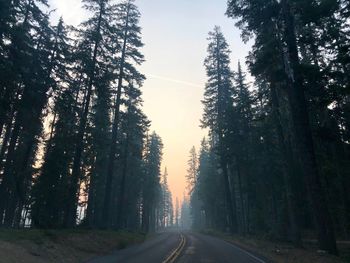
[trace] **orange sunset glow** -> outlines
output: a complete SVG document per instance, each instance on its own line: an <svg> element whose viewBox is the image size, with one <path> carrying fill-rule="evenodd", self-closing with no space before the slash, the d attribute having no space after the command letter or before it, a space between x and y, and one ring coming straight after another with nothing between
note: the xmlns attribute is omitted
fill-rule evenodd
<svg viewBox="0 0 350 263"><path fill-rule="evenodd" d="M142 64L140 70L147 78L142 89L144 104L144 110L151 121L151 130L155 130L162 138L164 145L163 168L168 167L170 189L174 199L178 197L181 201L186 190L186 182L185 178L189 151L193 145L199 150L200 141L207 133L199 127L203 107L201 101L203 96L206 78L203 62L206 55L208 32L213 29L213 25L220 25L228 40L233 50L231 55L232 67L236 69L238 60L244 61L250 48L250 44L245 44L241 41L239 30L234 27L234 21L224 16L226 8L226 1L199 0L189 1L140 0L136 1L141 13L142 38L145 45L142 49L146 62ZM82 21L85 15L82 10L80 0L50 0L51 4L57 9L56 17L63 16L67 23L75 25Z"/></svg>

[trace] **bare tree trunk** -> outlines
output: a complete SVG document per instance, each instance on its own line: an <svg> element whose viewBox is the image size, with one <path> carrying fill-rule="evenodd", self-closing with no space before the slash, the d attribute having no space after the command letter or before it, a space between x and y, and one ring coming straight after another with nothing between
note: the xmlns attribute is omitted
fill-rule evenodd
<svg viewBox="0 0 350 263"><path fill-rule="evenodd" d="M124 209L125 195L126 179L128 167L129 151L129 131L127 131L127 135L125 144L124 153L125 160L123 164L122 174L121 185L118 201L117 214L117 228L120 229L123 227L123 217ZM128 118L128 122L129 124L129 120ZM126 126L129 127L129 125Z"/></svg>
<svg viewBox="0 0 350 263"><path fill-rule="evenodd" d="M281 118L279 112L279 104L275 86L271 82L270 92L271 90L271 99L273 111L274 118L274 122L277 130L277 134L280 148L282 153L284 157L283 168L283 179L285 187L288 212L291 230L293 244L297 247L301 247L302 243L300 229L297 222L295 195L293 190L291 186L291 180L293 179L295 171L295 166L293 154L291 149L286 144L282 126L281 123Z"/></svg>
<svg viewBox="0 0 350 263"><path fill-rule="evenodd" d="M2 171L3 165L4 164L3 160L5 156L5 154L7 150L9 141L11 137L12 131L12 120L13 122L12 118L11 121L9 121L6 127L6 129L3 140L2 145L0 152L0 172Z"/></svg>
<svg viewBox="0 0 350 263"><path fill-rule="evenodd" d="M96 159L95 157L94 166L91 170L92 170L92 172L90 178L89 189L88 193L87 210L87 217L86 215L87 224L89 227L93 227L96 226L97 221L96 212L96 200L95 202L96 196L96 183L95 168Z"/></svg>
<svg viewBox="0 0 350 263"><path fill-rule="evenodd" d="M0 186L0 224L4 223L4 226L9 226L9 222L8 209L12 199L11 197L15 191L19 193L20 189L18 188L18 184L14 174L13 163L15 152L17 142L20 131L20 126L19 122L20 120L20 116L15 123L7 153L4 169L3 176ZM4 221L6 217L6 222Z"/></svg>
<svg viewBox="0 0 350 263"><path fill-rule="evenodd" d="M242 185L241 170L238 158L237 160L237 173L238 185L240 201L241 213L242 231L243 234L247 234L247 220L246 211L244 203L243 189Z"/></svg>
<svg viewBox="0 0 350 263"><path fill-rule="evenodd" d="M231 166L233 167L229 166L230 169L228 171L230 172L229 181L230 190L232 195L231 199L232 199L233 217L233 224L235 225L236 231L236 232L239 230L238 217L237 203L236 188L236 184L234 176L233 165Z"/></svg>
<svg viewBox="0 0 350 263"><path fill-rule="evenodd" d="M227 164L225 161L221 160L222 177L223 177L224 188L226 200L226 204L228 215L228 220L229 232L233 234L237 232L237 221L235 216L234 215L232 196L228 175L228 171Z"/></svg>
<svg viewBox="0 0 350 263"><path fill-rule="evenodd" d="M332 221L326 200L325 192L321 183L320 177L316 161L314 146L305 96L304 91L302 75L300 71L300 67L296 37L295 32L294 18L292 14L288 0L282 0L282 7L285 25L285 37L288 50L288 57L291 70L287 72L289 86L287 90L293 123L294 133L301 166L307 180L309 189L311 196L314 216L317 223L319 248L327 251L332 254L338 254Z"/></svg>

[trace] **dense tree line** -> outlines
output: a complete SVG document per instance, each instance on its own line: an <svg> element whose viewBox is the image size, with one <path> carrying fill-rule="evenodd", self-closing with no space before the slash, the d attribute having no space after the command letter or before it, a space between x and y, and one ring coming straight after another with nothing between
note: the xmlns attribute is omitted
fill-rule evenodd
<svg viewBox="0 0 350 263"><path fill-rule="evenodd" d="M314 1L282 0L253 1L247 0L242 1L230 0L228 4L227 15L237 20L236 25L241 29L243 41L253 41L253 47L247 58L247 64L255 83L249 83L240 65L232 71L230 61L230 50L222 33L217 26L209 36L208 54L205 63L208 78L203 101L205 109L201 125L209 130L209 139L202 142L195 184L191 199L194 226L228 230L232 233L268 235L272 238L291 241L297 246L302 246L303 233L312 231L317 238L321 249L337 255L336 237L350 237L350 205L349 201L350 173L350 149L349 145L350 125L350 88L350 45L349 2L340 0Z"/></svg>
<svg viewBox="0 0 350 263"><path fill-rule="evenodd" d="M167 168L165 168L163 175L162 173L161 182L161 188L159 201L157 208L157 225L161 229L163 229L168 228L173 226L174 219L173 202L172 194L169 189L168 180L168 175Z"/></svg>
<svg viewBox="0 0 350 263"><path fill-rule="evenodd" d="M74 227L78 224L91 228L142 229L149 232L157 227L156 216L161 197L166 207L165 218L170 225L170 195L165 176L160 184L160 168L163 146L160 137L155 133L149 134L150 122L142 111L141 87L145 78L136 68L145 60L140 50L143 45L141 39L140 14L133 0L126 0L115 2L107 0L82 0L89 17L76 28L66 25L61 18L57 25L51 25L50 8L46 0L8 0L0 2L0 227L21 227L25 225L44 228Z"/></svg>
<svg viewBox="0 0 350 263"><path fill-rule="evenodd" d="M187 230L191 229L192 225L191 214L190 203L187 196L184 196L182 201L181 208L180 221L180 225L181 229L186 230Z"/></svg>

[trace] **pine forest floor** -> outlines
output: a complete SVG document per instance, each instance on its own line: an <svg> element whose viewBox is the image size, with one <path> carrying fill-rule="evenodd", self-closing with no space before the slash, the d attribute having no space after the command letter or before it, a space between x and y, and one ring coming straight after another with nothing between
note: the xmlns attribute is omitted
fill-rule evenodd
<svg viewBox="0 0 350 263"><path fill-rule="evenodd" d="M130 245L143 242L147 236L136 233L107 231L85 230L6 230L0 229L0 263L64 263L79 263L115 250L124 248Z"/></svg>
<svg viewBox="0 0 350 263"><path fill-rule="evenodd" d="M273 263L350 263L350 241L341 241L337 242L340 255L338 258L318 250L316 244L315 240L304 241L304 249L295 248L289 243L277 242L255 237L247 237L237 236L233 237L225 234L207 230L209 231L202 231L206 234L217 236L242 248L253 253L260 255L268 259Z"/></svg>

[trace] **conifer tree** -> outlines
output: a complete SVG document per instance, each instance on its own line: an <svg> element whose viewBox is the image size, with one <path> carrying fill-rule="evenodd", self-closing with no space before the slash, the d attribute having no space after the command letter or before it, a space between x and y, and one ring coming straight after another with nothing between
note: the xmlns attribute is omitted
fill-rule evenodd
<svg viewBox="0 0 350 263"><path fill-rule="evenodd" d="M118 127L120 123L120 109L122 102L122 94L124 85L132 84L133 82L140 86L145 78L142 74L139 73L135 67L136 65L140 65L144 60L143 56L138 49L143 46L141 39L141 29L139 25L140 14L133 0L126 0L115 6L115 10L117 17L117 25L119 29L118 40L121 44L121 49L117 61L117 73L118 75L116 91L116 97L114 105L114 119L112 125L112 135L107 169L106 190L103 208L103 216L107 225L110 224L110 210L112 185L117 146L118 131Z"/></svg>
<svg viewBox="0 0 350 263"><path fill-rule="evenodd" d="M169 190L168 181L168 175L167 168L165 168L163 175L162 173L161 184L161 196L159 205L160 217L160 226L161 228L165 228L171 226L170 222L172 205L171 194Z"/></svg>
<svg viewBox="0 0 350 263"><path fill-rule="evenodd" d="M154 131L150 136L147 143L146 148L146 153L144 159L144 176L142 194L142 199L143 203L142 210L142 230L145 232L154 232L156 225L156 204L158 200L158 196L160 188L160 169L162 157L163 144L161 138Z"/></svg>
<svg viewBox="0 0 350 263"><path fill-rule="evenodd" d="M202 120L202 128L209 128L212 134L213 138L215 138L213 142L217 145L217 152L220 159L220 169L223 179L223 186L225 191L228 221L228 226L231 232L236 232L236 225L232 197L232 193L229 185L228 164L228 158L229 158L225 141L228 134L229 116L232 109L232 73L230 67L229 51L227 43L219 27L215 27L213 32L209 32L209 38L208 55L205 60L205 64L208 80L205 90L204 98L203 102L204 106L204 112Z"/></svg>
<svg viewBox="0 0 350 263"><path fill-rule="evenodd" d="M76 91L71 89L61 90L60 85L70 85L71 81L68 70L67 62L70 58L71 47L67 35L67 30L61 18L54 30L55 34L54 41L54 47L52 53L53 62L52 69L52 74L58 83L53 91L54 108L52 112L53 116L49 137L46 143L44 162L41 172L37 176L34 188L32 192L32 208L31 215L34 225L43 227L56 226L62 226L62 204L59 200L66 200L64 195L67 184L68 172L70 159L72 156L72 145L74 145L74 136L76 117L76 109L74 108L75 100L74 95ZM66 145L66 140L71 142Z"/></svg>
<svg viewBox="0 0 350 263"><path fill-rule="evenodd" d="M78 32L79 41L76 50L78 66L83 72L86 77L83 94L84 95L80 117L72 169L69 186L68 200L65 215L65 225L70 228L76 224L76 215L79 191L79 182L82 175L82 161L84 150L84 144L89 114L95 89L100 97L99 103L103 100L105 105L97 107L98 111L102 107L108 107L108 97L111 82L116 78L115 74L115 66L109 62L114 60L118 48L117 33L118 30L114 21L116 15L114 11L115 7L107 0L86 0L84 7L92 13L90 18L86 21L82 23ZM99 179L103 181L100 171L97 173L93 173L93 176L99 176ZM104 117L107 117L105 112Z"/></svg>
<svg viewBox="0 0 350 263"><path fill-rule="evenodd" d="M298 45L303 41L297 41L297 33L300 39L303 30L307 30L308 26L302 19L306 18L309 22L316 18L311 15L307 18L302 15L304 10L317 10L321 12L318 15L322 14L328 16L320 10L336 10L336 5L334 1L316 3L311 1L301 7L297 1L282 0L284 1L269 1L256 8L247 1L241 2L233 1L229 1L227 14L232 17L239 18L237 25L242 29L243 35L246 39L254 33L257 36L255 44L255 50L263 49L267 43L266 38L266 34L269 30L269 25L277 29L277 45L278 49L275 54L281 54L282 60L279 60L279 66L284 69L283 78L278 80L283 83L286 91L285 96L289 104L289 114L288 119L292 132L294 142L296 146L295 151L299 158L298 162L305 177L311 198L315 220L317 221L318 235L320 248L328 251L333 254L337 253L331 219L327 205L325 193L321 180L319 168L316 161L315 146L315 140L312 133L312 123L309 118L310 109L308 104L313 95L305 93L305 86L312 83L302 72L304 66L301 63L299 55L306 56L298 52L304 52L302 46ZM262 63L264 57L252 57L253 61L255 65ZM294 12L301 11L297 21ZM311 44L310 53L316 55L315 51ZM264 75L271 81L270 75ZM307 66L313 67L309 62ZM260 25L265 25L265 27L260 27Z"/></svg>
<svg viewBox="0 0 350 263"><path fill-rule="evenodd" d="M3 178L0 188L1 199L0 204L0 223L4 214L4 226L16 226L20 224L23 208L26 204L33 172L33 166L39 137L42 131L43 108L47 105L49 92L55 87L55 81L52 74L56 64L57 45L52 40L53 33L48 21L48 16L41 11L38 1L18 1L9 6L9 10L12 14L10 20L6 22L8 27L6 32L8 41L4 42L3 49L7 57L12 61L10 67L10 77L5 77L6 81L1 84L6 99L2 113L0 127L7 123L7 135L2 148L2 158L6 157L4 162L0 166L3 170ZM46 1L40 1L45 5Z"/></svg>
<svg viewBox="0 0 350 263"><path fill-rule="evenodd" d="M118 201L116 205L117 221L116 223L118 228L123 228L123 224L122 220L125 215L124 209L127 199L126 192L132 193L126 187L131 185L131 181L128 185L127 183L132 178L128 178L129 172L130 171L137 167L141 170L142 149L144 140L150 124L147 118L144 114L141 109L142 102L141 97L141 92L138 86L131 84L125 88L125 95L127 102L127 111L122 119L124 126L124 131L125 137L122 141L123 147L122 146L124 160L121 165L121 170L119 188Z"/></svg>
<svg viewBox="0 0 350 263"><path fill-rule="evenodd" d="M195 186L197 181L198 165L198 159L195 147L193 146L190 151L190 156L187 164L188 164L187 172L186 177L187 182L188 186L187 187L190 194L193 190L194 186Z"/></svg>

